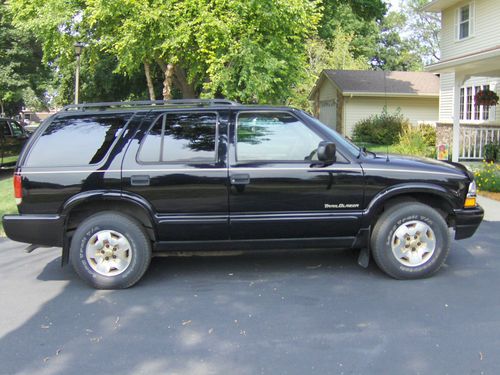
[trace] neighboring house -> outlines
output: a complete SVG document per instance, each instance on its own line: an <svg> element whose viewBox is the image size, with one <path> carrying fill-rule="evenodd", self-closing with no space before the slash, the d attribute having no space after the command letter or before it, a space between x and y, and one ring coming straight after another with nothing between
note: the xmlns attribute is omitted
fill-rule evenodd
<svg viewBox="0 0 500 375"><path fill-rule="evenodd" d="M327 125L344 135L351 136L355 125L359 121L375 114L380 114L386 105L390 113L398 110L414 124L423 123L435 123L438 119L439 97L439 79L436 75L426 72L402 72L331 70L323 70L310 94L309 98L314 104L314 115Z"/></svg>
<svg viewBox="0 0 500 375"><path fill-rule="evenodd" d="M498 24L500 17L500 0L435 0L423 7L424 11L441 13L442 24L440 46L441 44L441 58L439 62L425 67L430 72L439 73L441 78L439 119L438 126L438 142L453 143L453 160L464 159L479 159L483 157L482 151L485 144L493 140L500 141L500 111L497 106L477 106L474 99L475 93L485 88L500 93L500 32Z"/></svg>

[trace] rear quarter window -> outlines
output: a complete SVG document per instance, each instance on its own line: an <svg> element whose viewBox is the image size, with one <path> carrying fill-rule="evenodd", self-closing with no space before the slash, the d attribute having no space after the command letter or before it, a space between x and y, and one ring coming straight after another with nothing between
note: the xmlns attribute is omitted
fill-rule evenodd
<svg viewBox="0 0 500 375"><path fill-rule="evenodd" d="M102 161L104 157L120 134L132 114L108 114L106 115L92 115L57 118L52 121L32 147L27 159L26 166L31 167L76 166L82 166L96 164Z"/></svg>

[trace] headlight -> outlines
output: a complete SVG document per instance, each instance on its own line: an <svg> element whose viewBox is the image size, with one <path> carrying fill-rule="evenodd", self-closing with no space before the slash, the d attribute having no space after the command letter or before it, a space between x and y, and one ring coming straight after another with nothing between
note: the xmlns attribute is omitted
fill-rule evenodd
<svg viewBox="0 0 500 375"><path fill-rule="evenodd" d="M467 195L464 206L465 208L469 208L476 207L476 197L477 189L476 182L473 180L469 185L469 187Z"/></svg>

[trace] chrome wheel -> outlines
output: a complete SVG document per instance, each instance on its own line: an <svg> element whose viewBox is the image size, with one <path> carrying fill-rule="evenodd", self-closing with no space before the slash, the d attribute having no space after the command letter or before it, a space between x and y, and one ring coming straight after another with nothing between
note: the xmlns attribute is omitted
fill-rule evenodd
<svg viewBox="0 0 500 375"><path fill-rule="evenodd" d="M432 256L436 248L436 240L434 232L430 226L423 222L415 220L407 222L398 227L392 237L391 247L393 254L400 263L408 267L417 267L427 262Z"/></svg>
<svg viewBox="0 0 500 375"><path fill-rule="evenodd" d="M132 250L129 242L125 236L119 232L108 230L104 230L96 233L88 240L85 251L87 262L93 270L101 275L108 276L115 276L124 272L130 265L132 258Z"/></svg>

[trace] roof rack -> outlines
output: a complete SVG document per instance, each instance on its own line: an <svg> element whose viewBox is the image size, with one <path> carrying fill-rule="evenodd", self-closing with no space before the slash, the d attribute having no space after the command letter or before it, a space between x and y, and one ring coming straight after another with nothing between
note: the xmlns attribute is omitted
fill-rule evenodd
<svg viewBox="0 0 500 375"><path fill-rule="evenodd" d="M171 100L140 101L107 102L73 104L67 105L63 107L62 111L79 110L84 110L90 108L100 109L122 107L136 107L159 106L200 106L198 107L221 105L237 105L240 103L224 99L175 99Z"/></svg>

